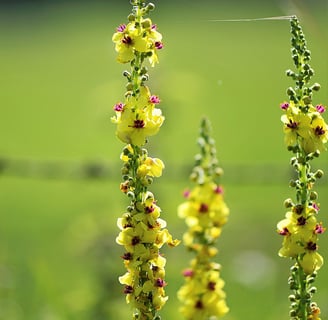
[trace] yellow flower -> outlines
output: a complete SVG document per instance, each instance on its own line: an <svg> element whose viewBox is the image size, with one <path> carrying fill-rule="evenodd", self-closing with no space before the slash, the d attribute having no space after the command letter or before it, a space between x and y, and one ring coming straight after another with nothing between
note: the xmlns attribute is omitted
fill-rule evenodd
<svg viewBox="0 0 328 320"><path fill-rule="evenodd" d="M147 38L142 36L141 31L136 28L134 23L131 22L127 25L121 25L117 28L117 32L113 34L112 40L115 44L115 49L118 53L117 60L122 63L126 63L131 61L134 57L135 50L142 52L146 52L148 47L148 43Z"/></svg>
<svg viewBox="0 0 328 320"><path fill-rule="evenodd" d="M159 130L164 120L164 115L163 117L160 108L155 108L155 103L150 102L150 93L148 88L142 85L138 97L128 96L123 108L119 110L115 110L116 114L112 119L112 122L117 124L117 129L116 133L119 139L126 143L141 146L145 144L148 137L155 135Z"/></svg>
<svg viewBox="0 0 328 320"><path fill-rule="evenodd" d="M299 142L303 149L308 154L317 150L322 151L326 149L324 145L328 142L328 127L321 114L325 110L323 106L320 105L315 108L310 104L306 109L304 105L295 106L294 102L286 103L281 104L281 109L285 110L286 114L282 115L281 120L284 124L285 142L288 146L295 146Z"/></svg>
<svg viewBox="0 0 328 320"><path fill-rule="evenodd" d="M151 19L141 19L140 23L131 22L126 25L123 24L118 27L111 40L115 43L115 49L118 54L117 60L122 63L126 63L131 61L134 57L136 52L144 53L148 53L149 60L152 66L158 61L157 52L156 54L157 49L161 49L163 46L161 41L163 36L156 30L156 26L152 25Z"/></svg>
<svg viewBox="0 0 328 320"><path fill-rule="evenodd" d="M281 120L284 124L285 142L287 146L293 146L297 144L299 138L305 139L309 139L310 133L310 128L311 118L306 114L302 112L297 110L296 112L282 115Z"/></svg>
<svg viewBox="0 0 328 320"><path fill-rule="evenodd" d="M139 176L144 176L159 177L162 175L162 171L164 168L164 164L161 159L155 158L147 157L138 168L137 172Z"/></svg>
<svg viewBox="0 0 328 320"><path fill-rule="evenodd" d="M327 125L324 120L319 113L315 113L317 114L314 114L313 119L311 123L310 132L308 139L304 139L302 145L304 149L307 153L314 152L317 150L322 151L326 150L325 144L327 143L328 139L328 129Z"/></svg>
<svg viewBox="0 0 328 320"><path fill-rule="evenodd" d="M220 190L216 184L212 182L208 182L203 185L199 185L194 188L188 196L188 200L180 205L178 208L178 216L185 219L187 224L190 227L189 234L186 234L186 240L185 244L191 240L190 235L192 233L196 233L205 232L205 235L210 238L216 238L220 235L222 226L227 222L227 218L229 214L229 210L224 201L222 193L217 191Z"/></svg>
<svg viewBox="0 0 328 320"><path fill-rule="evenodd" d="M309 275L318 270L322 267L324 261L322 256L317 252L312 250L307 250L307 252L302 257L299 262L303 269L305 273Z"/></svg>

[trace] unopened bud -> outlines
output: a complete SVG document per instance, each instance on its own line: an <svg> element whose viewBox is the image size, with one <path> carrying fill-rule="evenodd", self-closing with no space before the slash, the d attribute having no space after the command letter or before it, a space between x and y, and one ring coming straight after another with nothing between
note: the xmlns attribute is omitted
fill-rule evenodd
<svg viewBox="0 0 328 320"><path fill-rule="evenodd" d="M129 14L127 18L128 18L128 21L133 22L131 21L135 21L135 16L132 12L131 14Z"/></svg>
<svg viewBox="0 0 328 320"><path fill-rule="evenodd" d="M134 193L132 191L128 191L130 192L127 192L127 196L132 199L136 198L135 197Z"/></svg>
<svg viewBox="0 0 328 320"><path fill-rule="evenodd" d="M292 199L288 198L290 199L286 199L284 202L285 209L286 208L290 208L294 205Z"/></svg>
<svg viewBox="0 0 328 320"><path fill-rule="evenodd" d="M310 200L315 200L319 197L318 196L317 192L313 191L311 191L310 196Z"/></svg>
<svg viewBox="0 0 328 320"><path fill-rule="evenodd" d="M152 26L151 20L149 19L145 19L141 24L143 28L148 29Z"/></svg>
<svg viewBox="0 0 328 320"><path fill-rule="evenodd" d="M296 181L292 180L290 180L289 185L291 187L296 187L297 185Z"/></svg>
<svg viewBox="0 0 328 320"><path fill-rule="evenodd" d="M151 11L155 9L155 4L152 3L148 3L147 8L150 12Z"/></svg>
<svg viewBox="0 0 328 320"><path fill-rule="evenodd" d="M311 88L313 91L319 91L321 87L319 83L316 83L312 85Z"/></svg>
<svg viewBox="0 0 328 320"><path fill-rule="evenodd" d="M302 99L305 104L306 105L311 104L312 100L311 97L307 96L304 96L303 99Z"/></svg>
<svg viewBox="0 0 328 320"><path fill-rule="evenodd" d="M319 170L316 171L314 175L316 177L314 178L320 179L324 174L324 172L323 171L319 169Z"/></svg>

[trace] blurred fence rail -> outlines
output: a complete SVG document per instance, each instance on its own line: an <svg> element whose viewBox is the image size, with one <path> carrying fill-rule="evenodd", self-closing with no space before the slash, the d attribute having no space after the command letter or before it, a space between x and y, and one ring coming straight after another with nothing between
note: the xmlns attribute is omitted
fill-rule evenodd
<svg viewBox="0 0 328 320"><path fill-rule="evenodd" d="M109 180L114 178L116 180L121 167L121 163L113 163L103 160L73 161L61 160L39 160L27 158L11 158L2 156L0 159L0 176L7 176L36 179L44 179L83 180ZM294 169L287 164L270 164L266 163L260 164L228 164L224 165L224 175L223 179L224 183L249 184L262 184L285 183L289 179L294 178ZM169 180L184 180L188 179L192 167L181 164L166 162L166 167L171 169L163 171L165 178ZM323 171L328 172L328 166L326 165ZM328 177L322 178L328 183Z"/></svg>

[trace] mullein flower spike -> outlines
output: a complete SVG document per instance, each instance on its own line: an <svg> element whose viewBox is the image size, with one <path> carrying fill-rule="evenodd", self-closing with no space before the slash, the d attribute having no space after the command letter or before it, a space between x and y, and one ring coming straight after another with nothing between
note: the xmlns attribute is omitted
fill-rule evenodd
<svg viewBox="0 0 328 320"><path fill-rule="evenodd" d="M123 162L122 173L123 180L119 189L131 199L126 211L117 222L120 232L116 240L118 244L123 246L125 250L122 256L127 272L118 279L124 287L123 291L126 296L126 300L133 308L133 320L147 320L160 319L156 312L161 309L168 298L165 294L165 269L166 260L160 253L160 248L165 244L174 247L180 241L174 240L166 228L166 222L160 218L161 209L158 205L154 195L147 189L155 177L160 177L164 168L162 160L148 156L148 151L144 147L149 137L157 134L164 120L160 109L156 107L160 102L159 97L151 94L149 88L144 84L149 77L147 69L144 63L148 61L153 66L158 62L157 51L163 47L162 36L150 19L144 17L155 7L152 3L147 4L141 0L131 0L132 12L128 18L129 22L118 27L112 38L118 55L117 60L121 63L130 63L130 71L126 71L122 74L128 79L124 102L118 102L113 108L116 114L111 120L117 125L116 135L121 141L127 144L120 155Z"/></svg>
<svg viewBox="0 0 328 320"><path fill-rule="evenodd" d="M318 245L319 235L325 231L322 222L318 220L319 206L317 202L318 195L313 190L314 184L323 174L322 170L311 171L310 161L319 156L321 151L326 150L326 144L328 140L328 127L322 115L327 108L320 104L314 105L312 101L313 92L320 90L320 85L316 83L310 86L309 82L314 73L309 63L311 54L306 45L304 34L297 18L292 16L291 23L291 33L292 57L296 68L296 72L288 70L286 75L293 79L296 85L287 89L289 101L281 103L280 108L284 113L281 118L285 135L285 140L288 150L292 152L291 165L295 168L298 178L290 182L290 186L296 188L296 200L286 199L285 204L287 212L284 219L277 224L278 233L283 236L283 243L278 255L282 257L287 257L295 260L295 264L291 269L291 275L289 279L290 289L294 292L290 297L291 304L290 319L301 320L320 319L320 308L312 301L312 297L316 290L313 284L316 274L323 264L323 258L318 252Z"/></svg>
<svg viewBox="0 0 328 320"><path fill-rule="evenodd" d="M212 260L217 253L216 242L221 233L221 229L226 222L229 214L229 210L223 199L223 187L215 182L216 178L222 174L222 169L218 167L218 162L216 156L215 142L210 136L210 127L208 119L203 119L201 125L200 136L198 141L201 151L196 157L196 162L191 175L191 180L197 184L191 191L187 191L183 194L187 200L178 207L178 213L179 217L184 219L188 227L188 231L184 234L183 239L184 245L195 254L195 258L191 260L189 268L184 271L185 283L178 292L178 297L182 304L180 311L187 320L199 320L214 319L222 316L228 312L228 308L225 301L225 294L223 290L224 282L220 277L220 265Z"/></svg>

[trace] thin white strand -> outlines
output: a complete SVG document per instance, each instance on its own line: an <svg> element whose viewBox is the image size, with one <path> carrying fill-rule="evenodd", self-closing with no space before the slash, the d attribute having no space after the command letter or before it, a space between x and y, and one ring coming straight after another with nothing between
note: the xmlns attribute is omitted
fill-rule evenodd
<svg viewBox="0 0 328 320"><path fill-rule="evenodd" d="M272 17L256 18L235 19L226 19L221 20L219 19L209 20L207 21L214 22L246 22L257 21L274 20L289 20L296 17L295 15L289 15L287 16L276 16Z"/></svg>

